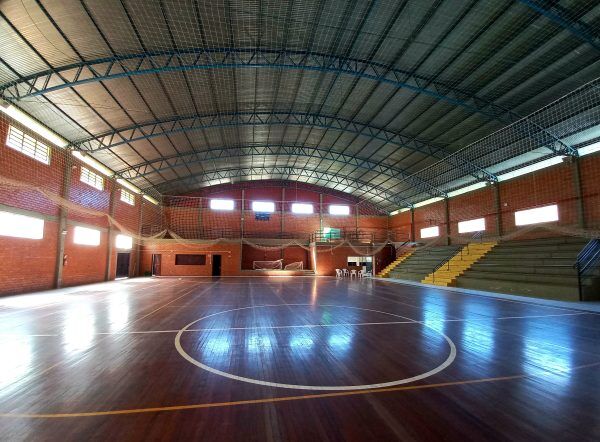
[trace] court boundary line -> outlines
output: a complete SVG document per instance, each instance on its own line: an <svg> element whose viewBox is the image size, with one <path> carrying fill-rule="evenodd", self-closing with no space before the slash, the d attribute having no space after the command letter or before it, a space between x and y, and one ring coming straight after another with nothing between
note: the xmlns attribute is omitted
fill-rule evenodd
<svg viewBox="0 0 600 442"><path fill-rule="evenodd" d="M362 396L374 394L408 391L414 391L459 386L527 379L537 379L545 377L543 375L517 374L508 376L474 379L441 383L400 386L367 390L357 390L289 396L234 401L193 404L129 409L66 413L0 413L0 418L53 419L59 419L83 417L111 416L150 413L166 412L228 407L249 405L272 404L282 402L289 402L305 400L322 399L353 396ZM571 368L568 373L600 365L600 361Z"/></svg>

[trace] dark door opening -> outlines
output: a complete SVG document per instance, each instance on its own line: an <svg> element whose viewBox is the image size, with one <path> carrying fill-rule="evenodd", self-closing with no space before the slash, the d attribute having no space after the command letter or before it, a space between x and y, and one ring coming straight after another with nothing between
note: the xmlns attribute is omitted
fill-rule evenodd
<svg viewBox="0 0 600 442"><path fill-rule="evenodd" d="M130 253L117 253L116 272L116 278L124 278L129 277L130 259Z"/></svg>
<svg viewBox="0 0 600 442"><path fill-rule="evenodd" d="M213 255L212 258L212 276L221 276L221 255Z"/></svg>
<svg viewBox="0 0 600 442"><path fill-rule="evenodd" d="M160 276L161 272L161 254L153 254L152 257L152 276Z"/></svg>

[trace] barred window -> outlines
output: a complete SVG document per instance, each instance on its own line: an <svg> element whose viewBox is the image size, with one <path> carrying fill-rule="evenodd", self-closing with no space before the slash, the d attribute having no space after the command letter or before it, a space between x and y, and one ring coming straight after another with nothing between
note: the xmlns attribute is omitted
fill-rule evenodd
<svg viewBox="0 0 600 442"><path fill-rule="evenodd" d="M133 206L135 205L135 198L134 194L123 189L121 189L121 193L120 197L121 201L122 201Z"/></svg>
<svg viewBox="0 0 600 442"><path fill-rule="evenodd" d="M6 144L7 146L41 162L48 165L50 164L50 148L22 131L11 125L9 128Z"/></svg>
<svg viewBox="0 0 600 442"><path fill-rule="evenodd" d="M104 181L103 177L99 175L84 167L81 167L80 181L85 183L99 190L104 190Z"/></svg>

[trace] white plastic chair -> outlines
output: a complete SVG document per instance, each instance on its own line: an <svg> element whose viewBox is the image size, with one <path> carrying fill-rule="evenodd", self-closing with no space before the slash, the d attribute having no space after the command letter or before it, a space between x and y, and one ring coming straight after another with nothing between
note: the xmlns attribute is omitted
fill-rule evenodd
<svg viewBox="0 0 600 442"><path fill-rule="evenodd" d="M343 275L344 277L348 277L349 276L349 272L348 269L344 268L346 269L342 269Z"/></svg>
<svg viewBox="0 0 600 442"><path fill-rule="evenodd" d="M353 269L353 270L350 271L350 279L358 277L357 276L357 271Z"/></svg>
<svg viewBox="0 0 600 442"><path fill-rule="evenodd" d="M343 273L342 270L338 269L335 269L336 275L337 278L341 278L343 277Z"/></svg>
<svg viewBox="0 0 600 442"><path fill-rule="evenodd" d="M364 275L364 271L363 270L359 270L357 273L358 278L361 279L362 279Z"/></svg>

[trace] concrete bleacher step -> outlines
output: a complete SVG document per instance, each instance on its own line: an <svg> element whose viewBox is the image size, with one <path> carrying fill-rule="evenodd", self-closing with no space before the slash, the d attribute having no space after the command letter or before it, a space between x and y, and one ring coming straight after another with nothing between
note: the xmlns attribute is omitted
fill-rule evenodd
<svg viewBox="0 0 600 442"><path fill-rule="evenodd" d="M451 257L440 267L426 276L421 282L443 286L449 286L454 285L456 279L492 250L498 244L495 242L487 242L483 243L467 244L454 255Z"/></svg>
<svg viewBox="0 0 600 442"><path fill-rule="evenodd" d="M502 242L489 253L456 279L456 287L554 299L575 301L579 299L579 294L577 273L573 266L578 254L588 241L586 239L569 237L557 237L552 238L512 241ZM592 281L584 281L584 287L591 286ZM599 272L595 271L594 276L600 276Z"/></svg>

